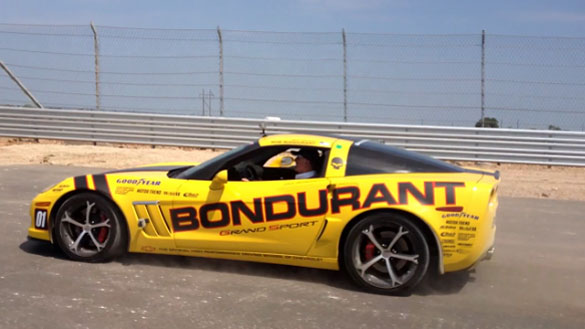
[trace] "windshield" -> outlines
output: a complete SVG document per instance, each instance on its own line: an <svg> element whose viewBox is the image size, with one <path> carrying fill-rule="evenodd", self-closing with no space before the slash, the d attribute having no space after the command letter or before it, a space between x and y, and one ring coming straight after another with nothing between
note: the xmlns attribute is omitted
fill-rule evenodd
<svg viewBox="0 0 585 329"><path fill-rule="evenodd" d="M224 168L226 163L231 160L256 149L260 146L256 143L239 146L205 162L198 166L194 166L176 176L180 179L193 179L208 180L212 179L216 172Z"/></svg>

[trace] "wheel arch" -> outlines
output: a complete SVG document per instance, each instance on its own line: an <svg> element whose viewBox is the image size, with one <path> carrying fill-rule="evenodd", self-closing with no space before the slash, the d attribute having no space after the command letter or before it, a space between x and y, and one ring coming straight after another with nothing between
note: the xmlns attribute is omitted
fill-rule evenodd
<svg viewBox="0 0 585 329"><path fill-rule="evenodd" d="M110 203L124 224L122 226L125 231L124 234L127 236L125 250L128 250L129 245L130 241L129 226L124 214L121 210L117 203L105 194L99 191L87 189L77 189L68 192L64 194L55 202L49 215L49 221L50 225L49 229L51 242L54 244L54 233L55 235L54 226L55 220L56 215L63 204L66 200L73 196L84 193L88 193L100 196L105 200Z"/></svg>
<svg viewBox="0 0 585 329"><path fill-rule="evenodd" d="M343 247L350 231L357 223L371 215L383 213L388 214L400 214L410 219L422 232L429 246L430 258L430 264L429 268L435 269L440 274L444 274L444 269L443 256L439 238L430 226L418 216L410 212L398 209L390 208L385 208L381 209L375 209L364 212L352 218L344 228L339 241L338 250L338 261L341 269L343 266Z"/></svg>

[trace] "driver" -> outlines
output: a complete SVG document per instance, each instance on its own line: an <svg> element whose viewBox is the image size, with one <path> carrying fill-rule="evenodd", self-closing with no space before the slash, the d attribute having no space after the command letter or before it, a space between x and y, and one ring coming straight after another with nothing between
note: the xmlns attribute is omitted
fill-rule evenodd
<svg viewBox="0 0 585 329"><path fill-rule="evenodd" d="M320 164L320 156L319 151L310 149L300 149L302 150L292 152L293 155L296 155L295 162L296 163L295 170L297 174L295 175L295 179L299 179L312 178L317 176L317 170Z"/></svg>

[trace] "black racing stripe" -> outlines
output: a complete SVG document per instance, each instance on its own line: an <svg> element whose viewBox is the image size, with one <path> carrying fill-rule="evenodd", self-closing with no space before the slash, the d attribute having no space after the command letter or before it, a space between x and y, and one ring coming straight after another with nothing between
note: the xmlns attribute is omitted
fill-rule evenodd
<svg viewBox="0 0 585 329"><path fill-rule="evenodd" d="M94 183L96 190L97 190L103 193L110 198L111 198L111 193L106 179L106 175L105 174L101 174L99 175L94 175L93 177Z"/></svg>
<svg viewBox="0 0 585 329"><path fill-rule="evenodd" d="M87 189L88 186L87 181L87 176L78 176L74 177L74 185L75 189Z"/></svg>
<svg viewBox="0 0 585 329"><path fill-rule="evenodd" d="M193 167L191 166L187 166L181 165L183 166L160 166L146 167L136 168L124 169L107 172L107 174L122 173L135 172L139 172L160 171L164 171L166 172L177 169L182 168Z"/></svg>

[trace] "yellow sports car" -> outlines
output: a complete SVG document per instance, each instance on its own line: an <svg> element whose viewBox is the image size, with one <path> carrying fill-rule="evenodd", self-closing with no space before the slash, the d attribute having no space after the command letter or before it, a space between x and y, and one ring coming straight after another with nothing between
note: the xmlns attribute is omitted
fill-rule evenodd
<svg viewBox="0 0 585 329"><path fill-rule="evenodd" d="M365 289L376 293L397 294L412 290L430 270L441 273L468 269L493 252L499 173L463 168L412 152L370 141L318 135L274 135L260 138L257 142L239 147L201 164L169 163L68 178L44 191L33 200L30 211L32 219L28 234L31 238L50 241L59 246L66 255L75 260L94 262L104 261L126 252L182 255L274 263L345 271L354 282Z"/></svg>

